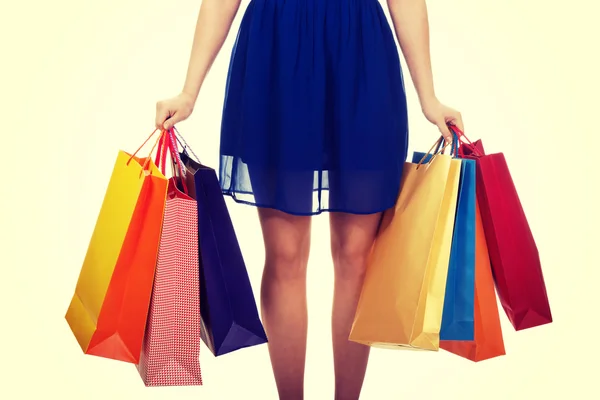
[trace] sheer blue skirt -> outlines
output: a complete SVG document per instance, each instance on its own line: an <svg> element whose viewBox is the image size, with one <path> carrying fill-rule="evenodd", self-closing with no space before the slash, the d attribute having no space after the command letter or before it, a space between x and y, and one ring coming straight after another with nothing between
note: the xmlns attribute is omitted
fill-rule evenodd
<svg viewBox="0 0 600 400"><path fill-rule="evenodd" d="M247 8L232 52L226 90L221 131L219 176L223 193L231 196L238 202L276 209L295 215L313 215L327 210L368 215L393 207L398 194L403 166L407 156L408 132L406 100L399 56L392 31L378 0L251 0Z"/></svg>

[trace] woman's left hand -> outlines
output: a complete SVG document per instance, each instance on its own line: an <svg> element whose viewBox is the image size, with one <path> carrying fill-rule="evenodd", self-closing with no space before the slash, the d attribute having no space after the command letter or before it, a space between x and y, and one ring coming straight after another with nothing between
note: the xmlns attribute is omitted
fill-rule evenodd
<svg viewBox="0 0 600 400"><path fill-rule="evenodd" d="M422 110L428 121L437 126L447 143L452 142L452 133L448 127L448 125L455 125L460 131L464 131L463 121L460 112L449 107L443 104L436 98L425 101L422 104Z"/></svg>

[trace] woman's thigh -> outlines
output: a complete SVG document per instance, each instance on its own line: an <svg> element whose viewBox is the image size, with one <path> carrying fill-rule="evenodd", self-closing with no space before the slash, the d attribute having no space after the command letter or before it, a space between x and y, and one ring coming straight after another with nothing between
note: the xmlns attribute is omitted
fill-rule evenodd
<svg viewBox="0 0 600 400"><path fill-rule="evenodd" d="M305 269L308 258L310 247L310 242L311 216L299 216L288 214L278 210L269 208L258 208L259 218L262 230L265 248L266 266L278 275L284 276L301 272Z"/></svg>

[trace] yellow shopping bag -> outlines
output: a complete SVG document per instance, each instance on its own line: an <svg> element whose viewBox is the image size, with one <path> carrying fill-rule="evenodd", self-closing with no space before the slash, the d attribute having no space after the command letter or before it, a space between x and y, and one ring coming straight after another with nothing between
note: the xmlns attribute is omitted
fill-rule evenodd
<svg viewBox="0 0 600 400"><path fill-rule="evenodd" d="M443 153L443 151L435 153L429 162L421 164L405 163L400 193L395 206L384 213L379 231L370 256L363 287L349 340L375 347L429 350L439 351L439 338L458 191L461 161Z"/></svg>
<svg viewBox="0 0 600 400"><path fill-rule="evenodd" d="M138 364L145 328L153 282L167 191L167 179L149 158L139 158L120 150L107 190L73 295L65 317L73 333L84 353Z"/></svg>

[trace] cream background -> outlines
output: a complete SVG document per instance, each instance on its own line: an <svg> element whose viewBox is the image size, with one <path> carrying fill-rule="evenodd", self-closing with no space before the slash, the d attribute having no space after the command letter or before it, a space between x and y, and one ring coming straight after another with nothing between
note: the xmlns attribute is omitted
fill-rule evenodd
<svg viewBox="0 0 600 400"><path fill-rule="evenodd" d="M276 398L265 346L257 347L216 359L203 347L204 388L144 388L133 366L83 355L63 319L118 149L132 150L152 131L155 100L178 93L184 78L199 1L113 0L3 1L0 14L2 135L4 178L0 200L0 306L1 328L0 397L12 400L44 398L57 395L65 399L235 399L249 396L266 400ZM532 0L526 1L430 0L431 41L437 91L442 100L462 111L470 139L483 138L487 151L504 151L539 246L555 319L553 325L515 333L503 318L508 356L476 364L445 353L425 353L374 350L363 391L363 399L523 399L547 397L586 399L598 396L598 313L599 263L591 249L598 246L598 171L596 154L599 82L597 2L593 0ZM332 266L329 258L327 218L316 218L309 276L311 318L306 385L308 399L332 398L332 362L329 337L329 315L332 290ZM225 46L203 88L194 116L178 126L207 164L217 167L220 115L229 54L241 16L240 12ZM254 288L258 292L263 253L255 209L228 203L245 254ZM438 134L421 116L412 85L407 83L411 117L411 150L427 150Z"/></svg>

